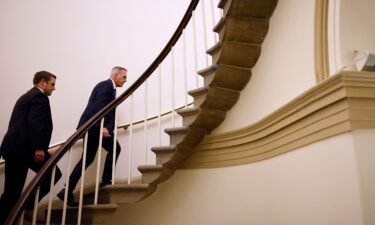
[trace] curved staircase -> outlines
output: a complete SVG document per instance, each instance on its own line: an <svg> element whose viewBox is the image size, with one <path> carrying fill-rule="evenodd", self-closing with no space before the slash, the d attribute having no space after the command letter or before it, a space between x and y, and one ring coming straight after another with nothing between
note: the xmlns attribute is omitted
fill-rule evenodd
<svg viewBox="0 0 375 225"><path fill-rule="evenodd" d="M183 126L164 130L170 137L170 146L153 147L152 151L156 154L156 165L147 165L139 166L138 170L142 173L142 182L137 184L117 184L104 187L99 190L98 205L92 205L95 193L87 193L84 197L84 205L82 209L82 224L103 224L107 218L115 212L118 204L125 204L138 202L155 192L158 184L166 180L173 175L175 170L189 157L196 146L200 143L204 136L222 123L226 116L226 112L231 109L239 98L241 90L246 86L251 77L251 68L256 64L261 52L261 45L268 31L269 23L271 17L277 4L277 0L222 0L218 6L223 9L223 16L213 30L219 34L219 42L206 52L212 56L213 65L198 72L204 79L204 87L187 92L194 98L194 106L179 110L178 114L183 117ZM67 208L66 224L76 224L78 208ZM62 206L52 210L51 223L61 223Z"/></svg>
<svg viewBox="0 0 375 225"><path fill-rule="evenodd" d="M231 109L239 98L240 92L247 84L251 77L251 69L257 61L261 52L261 45L268 31L270 18L277 4L277 0L258 0L254 1L232 0L222 0L218 6L224 10L224 15L213 30L219 34L220 41L206 52L212 56L213 65L198 72L204 79L204 87L189 91L190 95L194 98L194 106L179 110L178 114L183 117L183 127L171 128L165 130L170 136L170 146L153 147L152 151L156 154L156 165L146 165L137 167L142 174L142 184L128 184L108 186L101 189L99 193L99 204L124 204L137 202L145 198L154 192L158 184L168 179L174 172L190 155L194 149L201 141L205 135L220 125L224 121L227 111Z"/></svg>

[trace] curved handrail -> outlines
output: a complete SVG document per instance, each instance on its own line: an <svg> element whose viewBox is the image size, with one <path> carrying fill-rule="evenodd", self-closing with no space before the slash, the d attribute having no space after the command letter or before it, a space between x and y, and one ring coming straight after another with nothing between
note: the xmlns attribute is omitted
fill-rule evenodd
<svg viewBox="0 0 375 225"><path fill-rule="evenodd" d="M24 191L9 215L4 225L12 225L21 211L24 207L27 201L35 191L48 172L51 171L56 164L73 145L80 138L96 123L109 112L117 107L121 103L127 99L134 91L138 89L157 68L162 61L167 57L172 47L176 44L190 20L193 11L199 2L199 0L192 0L187 9L182 20L171 38L161 52L153 62L137 80L122 94L102 109L83 125L71 136L67 140L52 156L32 180Z"/></svg>

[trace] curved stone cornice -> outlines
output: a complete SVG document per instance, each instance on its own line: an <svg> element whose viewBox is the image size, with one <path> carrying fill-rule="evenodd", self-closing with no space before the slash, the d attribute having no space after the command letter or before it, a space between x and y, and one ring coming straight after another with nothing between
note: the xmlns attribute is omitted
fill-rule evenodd
<svg viewBox="0 0 375 225"><path fill-rule="evenodd" d="M323 139L356 129L368 129L375 128L375 73L369 72L343 72L325 80L299 96L263 119L249 126L233 131L221 134L205 136L205 138L192 155L184 164L181 168L202 168L230 166L244 164L267 159Z"/></svg>

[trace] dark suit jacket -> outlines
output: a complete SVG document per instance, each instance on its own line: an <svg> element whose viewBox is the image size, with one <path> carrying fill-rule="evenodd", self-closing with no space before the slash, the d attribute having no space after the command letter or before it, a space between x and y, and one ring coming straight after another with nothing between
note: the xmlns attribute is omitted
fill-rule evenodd
<svg viewBox="0 0 375 225"><path fill-rule="evenodd" d="M4 137L0 149L0 153L5 159L10 156L26 158L33 158L37 149L42 149L47 153L52 133L53 126L49 101L48 97L37 88L33 87L18 99L14 107L9 124L7 132Z"/></svg>
<svg viewBox="0 0 375 225"><path fill-rule="evenodd" d="M97 84L92 91L87 105L80 119L78 124L77 129L94 116L98 112L109 103L114 100L116 96L114 87L112 81L108 79ZM108 130L111 135L113 134L114 126L115 110L110 111L104 118L104 127ZM93 129L99 129L100 125L100 121L94 125Z"/></svg>

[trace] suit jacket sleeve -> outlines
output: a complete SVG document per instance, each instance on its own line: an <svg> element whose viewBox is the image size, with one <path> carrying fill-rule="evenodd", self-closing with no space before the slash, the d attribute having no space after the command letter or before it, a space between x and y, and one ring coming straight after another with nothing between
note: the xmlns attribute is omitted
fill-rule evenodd
<svg viewBox="0 0 375 225"><path fill-rule="evenodd" d="M39 96L39 94L32 99L30 103L30 107L28 116L27 121L29 128L30 142L30 146L32 150L41 149L47 151L48 149L52 131L52 122L50 109L48 97L41 93Z"/></svg>
<svg viewBox="0 0 375 225"><path fill-rule="evenodd" d="M96 104L95 104L97 108L96 107L95 113L96 113L102 109L110 103L114 98L113 92L114 94L112 83L110 83L108 82L109 83L103 83L107 85L103 85L105 86L97 89L98 93L97 94L98 96ZM104 120L104 127L108 129L108 131L112 133L112 132L114 128L114 111L112 111L105 115Z"/></svg>

